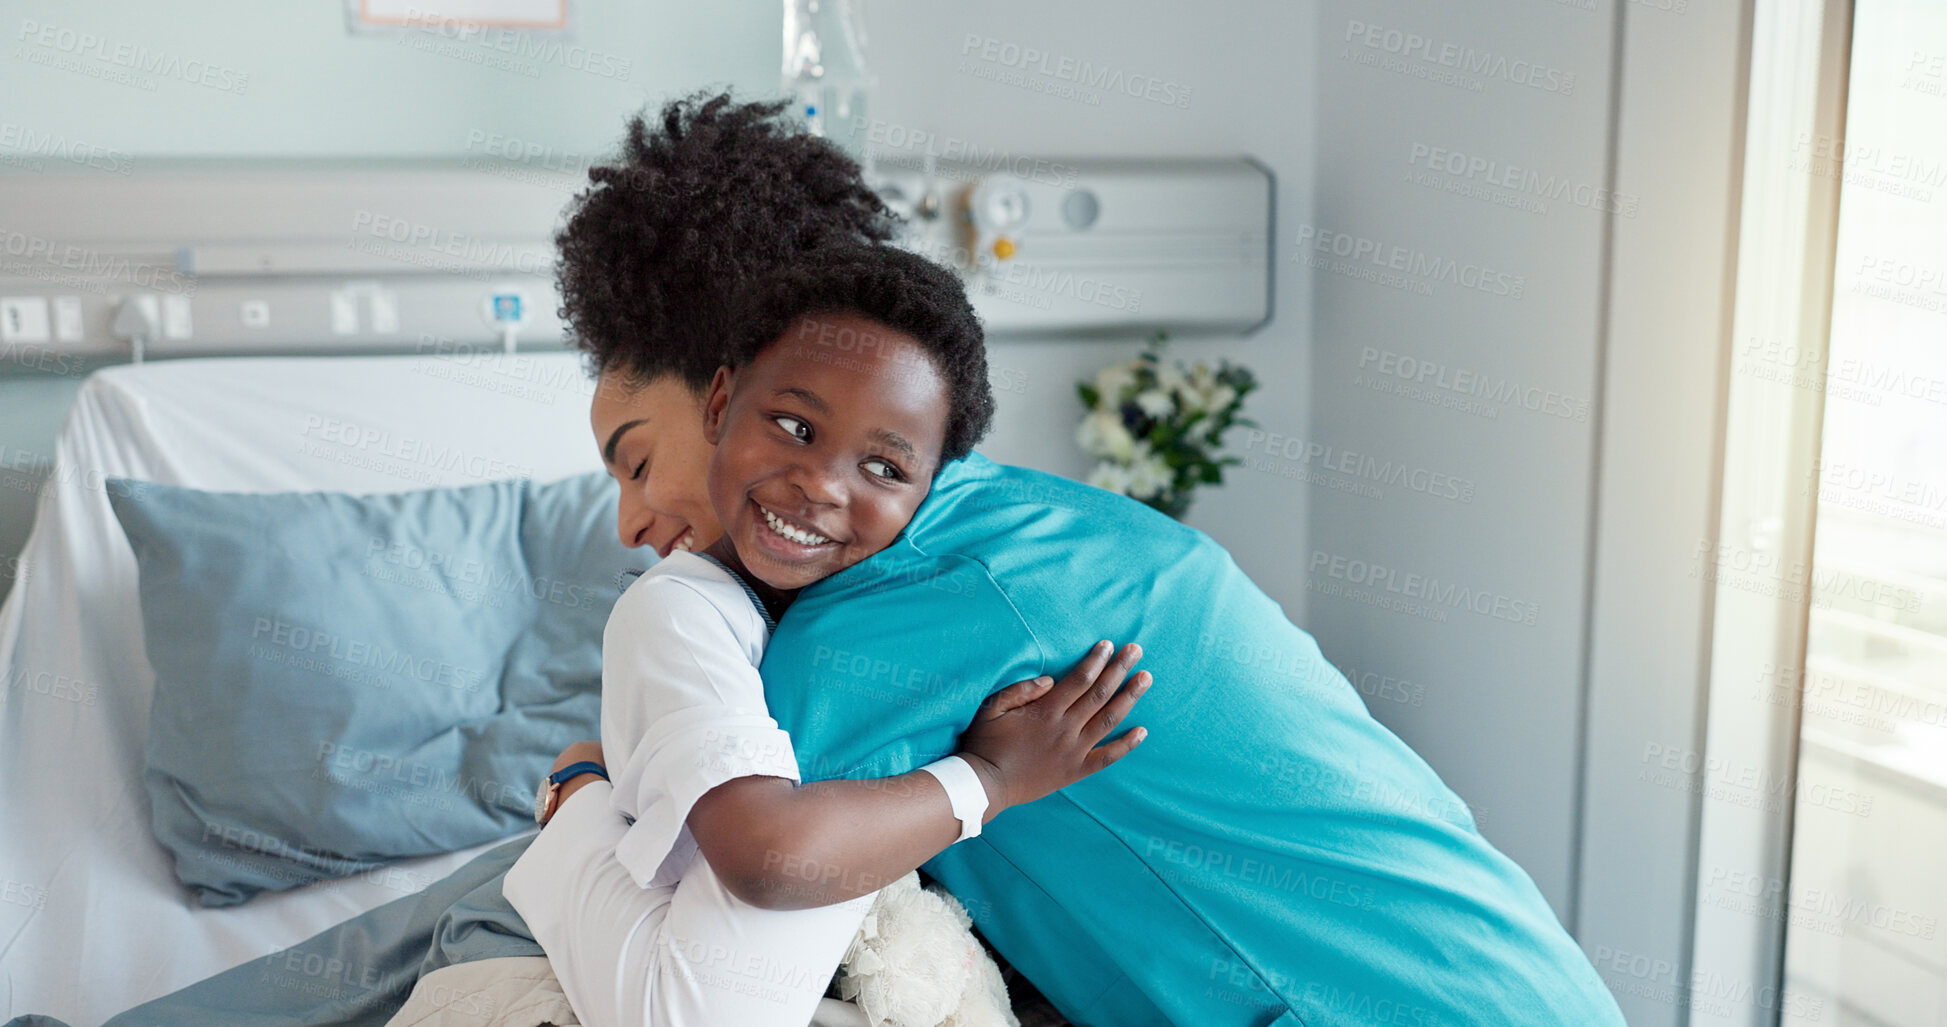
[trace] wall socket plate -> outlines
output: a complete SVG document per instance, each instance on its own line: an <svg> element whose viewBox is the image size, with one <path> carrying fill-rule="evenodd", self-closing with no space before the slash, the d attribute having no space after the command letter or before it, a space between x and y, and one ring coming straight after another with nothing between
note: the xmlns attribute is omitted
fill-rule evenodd
<svg viewBox="0 0 1947 1027"><path fill-rule="evenodd" d="M83 306L81 296L55 296L53 305L55 338L60 342L69 343L83 342L85 335Z"/></svg>
<svg viewBox="0 0 1947 1027"><path fill-rule="evenodd" d="M44 296L0 296L0 343L48 343L51 339L48 301Z"/></svg>

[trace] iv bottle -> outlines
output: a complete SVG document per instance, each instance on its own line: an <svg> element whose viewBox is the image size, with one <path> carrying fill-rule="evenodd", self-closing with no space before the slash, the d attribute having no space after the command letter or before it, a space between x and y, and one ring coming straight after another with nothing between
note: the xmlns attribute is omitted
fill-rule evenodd
<svg viewBox="0 0 1947 1027"><path fill-rule="evenodd" d="M808 132L828 138L863 165L865 161L866 97L874 84L864 60L865 37L860 0L784 0L782 93L794 103L796 114L805 120Z"/></svg>

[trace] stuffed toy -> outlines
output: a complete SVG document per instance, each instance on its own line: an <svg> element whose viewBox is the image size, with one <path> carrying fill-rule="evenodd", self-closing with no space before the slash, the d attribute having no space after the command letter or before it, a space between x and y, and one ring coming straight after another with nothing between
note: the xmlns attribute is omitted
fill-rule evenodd
<svg viewBox="0 0 1947 1027"><path fill-rule="evenodd" d="M833 982L839 998L857 1003L870 1027L1020 1027L999 970L971 931L971 918L959 901L942 888L921 888L917 873L909 873L878 893Z"/></svg>

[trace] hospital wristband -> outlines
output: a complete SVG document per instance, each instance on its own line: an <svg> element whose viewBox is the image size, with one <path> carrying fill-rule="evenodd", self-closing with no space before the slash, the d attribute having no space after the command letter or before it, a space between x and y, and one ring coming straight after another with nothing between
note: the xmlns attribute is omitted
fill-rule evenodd
<svg viewBox="0 0 1947 1027"><path fill-rule="evenodd" d="M989 806L989 798L976 771L963 759L957 755L947 757L918 769L934 776L946 790L954 816L962 823L958 842L980 835L984 815Z"/></svg>

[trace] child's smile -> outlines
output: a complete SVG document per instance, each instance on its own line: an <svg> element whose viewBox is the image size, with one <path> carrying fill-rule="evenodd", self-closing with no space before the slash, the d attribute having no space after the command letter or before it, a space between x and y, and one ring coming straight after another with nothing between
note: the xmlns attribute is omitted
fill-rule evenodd
<svg viewBox="0 0 1947 1027"><path fill-rule="evenodd" d="M778 514L774 511L753 500L764 522L779 539L800 549L809 550L834 543L832 539Z"/></svg>

